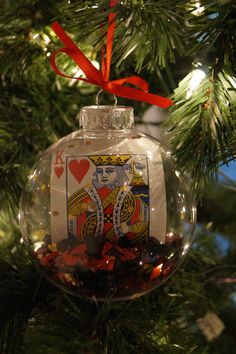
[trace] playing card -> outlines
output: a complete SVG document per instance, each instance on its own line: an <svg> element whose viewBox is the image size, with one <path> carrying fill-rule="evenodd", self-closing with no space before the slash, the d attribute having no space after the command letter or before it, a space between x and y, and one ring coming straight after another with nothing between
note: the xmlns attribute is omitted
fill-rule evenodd
<svg viewBox="0 0 236 354"><path fill-rule="evenodd" d="M51 227L52 241L59 242L67 237L67 232L68 228L67 223L67 206L66 183L66 155L64 150L58 150L52 154L51 169L50 193Z"/></svg>
<svg viewBox="0 0 236 354"><path fill-rule="evenodd" d="M166 230L166 208L164 175L160 151L156 152L154 160L147 154L139 153L135 154L131 153L108 154L106 153L82 155L58 150L52 155L51 172L51 222L52 240L57 243L65 239L75 238L79 240L95 238L99 239L103 238L113 242L125 236L133 243L147 239L149 235L155 237L161 242L165 242ZM139 148L136 150L144 150Z"/></svg>

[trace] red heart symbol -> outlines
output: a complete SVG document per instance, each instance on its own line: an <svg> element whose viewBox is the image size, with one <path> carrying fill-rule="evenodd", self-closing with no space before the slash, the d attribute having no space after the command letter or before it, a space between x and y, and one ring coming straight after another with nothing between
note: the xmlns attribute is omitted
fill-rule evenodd
<svg viewBox="0 0 236 354"><path fill-rule="evenodd" d="M69 163L69 168L72 174L79 183L80 183L89 170L90 164L88 160L83 159L79 161L77 160L71 160Z"/></svg>
<svg viewBox="0 0 236 354"><path fill-rule="evenodd" d="M56 167L55 166L54 171L58 178L60 178L64 171L64 167Z"/></svg>

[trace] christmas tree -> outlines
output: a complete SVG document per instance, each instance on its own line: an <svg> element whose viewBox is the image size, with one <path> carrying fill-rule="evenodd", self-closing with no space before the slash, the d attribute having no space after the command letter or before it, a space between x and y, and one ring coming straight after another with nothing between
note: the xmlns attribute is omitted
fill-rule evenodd
<svg viewBox="0 0 236 354"><path fill-rule="evenodd" d="M236 0L203 0L115 1L111 10L110 1L50 0L2 0L0 19L0 71L1 75L0 116L0 202L0 353L5 354L22 353L75 354L181 353L234 353L236 324L235 271L236 244L235 240L236 174L235 162L236 152L236 92L236 45ZM45 149L62 137L78 129L77 115L82 106L94 104L99 87L74 79L84 74L67 55L59 54L56 65L71 79L62 78L54 73L50 65L51 54L62 45L51 26L54 21L58 21L95 67L99 68L106 35L109 13L116 13L116 22L110 80L137 74L147 81L151 92L173 99L174 103L165 116L160 108L153 117L149 103L118 97L119 104L134 106L136 122L148 132L161 134L161 141L170 148L180 172L186 171L191 177L193 190L198 201L198 221L195 238L190 251L183 263L165 284L150 293L132 301L98 302L74 296L50 283L36 266L29 249L22 239L18 217L20 200L31 168ZM106 104L112 104L113 96L104 94Z"/></svg>

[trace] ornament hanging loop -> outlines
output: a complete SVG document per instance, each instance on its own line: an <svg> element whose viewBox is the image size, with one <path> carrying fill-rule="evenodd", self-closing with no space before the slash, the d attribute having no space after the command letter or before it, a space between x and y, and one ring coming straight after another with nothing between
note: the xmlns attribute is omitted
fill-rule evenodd
<svg viewBox="0 0 236 354"><path fill-rule="evenodd" d="M104 90L102 89L100 89L96 96L96 104L99 108L99 97L102 92L104 92ZM114 103L114 107L118 106L117 105L117 98L113 93Z"/></svg>

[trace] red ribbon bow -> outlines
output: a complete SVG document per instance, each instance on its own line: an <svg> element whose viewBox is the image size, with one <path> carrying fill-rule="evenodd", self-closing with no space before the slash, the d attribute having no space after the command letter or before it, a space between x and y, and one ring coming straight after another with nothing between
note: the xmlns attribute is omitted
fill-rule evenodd
<svg viewBox="0 0 236 354"><path fill-rule="evenodd" d="M50 26L63 43L65 47L57 50L51 54L50 60L52 69L59 75L63 77L84 81L99 86L104 90L114 95L145 102L165 108L170 107L173 103L170 99L159 96L148 92L148 85L146 81L137 76L132 76L111 81L109 81L111 59L112 55L112 47L114 35L116 13L110 11L108 19L108 25L106 49L106 56L104 59L104 53L102 49L102 68L100 72L82 52L62 28L58 22L55 22ZM55 61L56 55L61 52L65 53L73 59L86 76L88 78L77 78L66 75L59 70ZM114 0L109 3L111 8L116 5L117 1ZM126 83L131 84L138 88L127 87L129 86L122 86Z"/></svg>

